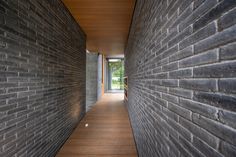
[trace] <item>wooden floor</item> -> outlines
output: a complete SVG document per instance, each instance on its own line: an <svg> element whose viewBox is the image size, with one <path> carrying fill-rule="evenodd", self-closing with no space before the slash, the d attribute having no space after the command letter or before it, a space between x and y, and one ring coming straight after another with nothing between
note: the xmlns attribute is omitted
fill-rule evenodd
<svg viewBox="0 0 236 157"><path fill-rule="evenodd" d="M114 94L105 94L101 100L89 111L70 137L65 144L61 149L56 157L137 157L137 154L132 132L127 111L126 110L123 103L123 94L113 93ZM88 127L84 126L88 123Z"/></svg>

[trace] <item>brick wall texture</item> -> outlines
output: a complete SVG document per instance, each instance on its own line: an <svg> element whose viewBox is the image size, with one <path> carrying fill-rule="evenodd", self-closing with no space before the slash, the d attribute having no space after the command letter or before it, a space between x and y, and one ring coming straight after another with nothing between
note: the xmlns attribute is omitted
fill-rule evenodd
<svg viewBox="0 0 236 157"><path fill-rule="evenodd" d="M85 42L86 36L60 0L1 0L0 3L0 157L47 157L54 156L56 152L67 138L72 131L74 127L85 113L85 77L86 69L85 65L86 61Z"/></svg>
<svg viewBox="0 0 236 157"><path fill-rule="evenodd" d="M236 157L236 0L137 0L136 6L128 42L125 52L125 60L126 74L128 77L128 100L127 105L140 157L178 157L182 156L191 157Z"/></svg>

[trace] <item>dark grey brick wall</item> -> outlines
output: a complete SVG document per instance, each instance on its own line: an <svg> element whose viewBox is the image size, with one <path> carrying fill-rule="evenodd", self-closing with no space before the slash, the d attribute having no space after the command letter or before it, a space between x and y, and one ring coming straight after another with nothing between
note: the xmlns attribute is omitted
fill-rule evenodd
<svg viewBox="0 0 236 157"><path fill-rule="evenodd" d="M48 157L53 156L70 134L85 112L85 76L86 70L85 35L60 0L1 0L0 3L0 157Z"/></svg>
<svg viewBox="0 0 236 157"><path fill-rule="evenodd" d="M126 75L128 75L128 85L129 89L127 107L129 112L140 157L178 157L182 156L191 157L208 157L212 156L217 157L236 157L236 151L236 61L236 0L137 0L134 16L128 42L125 53L125 59Z"/></svg>
<svg viewBox="0 0 236 157"><path fill-rule="evenodd" d="M86 56L86 111L89 111L96 102L97 101L98 91L98 54L96 53L87 53Z"/></svg>

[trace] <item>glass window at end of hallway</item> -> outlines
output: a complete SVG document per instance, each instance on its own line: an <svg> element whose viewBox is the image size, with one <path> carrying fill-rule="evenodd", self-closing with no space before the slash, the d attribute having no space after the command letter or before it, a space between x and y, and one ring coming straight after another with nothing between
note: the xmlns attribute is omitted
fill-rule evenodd
<svg viewBox="0 0 236 157"><path fill-rule="evenodd" d="M108 81L109 86L109 90L124 90L124 60L122 59L108 59L108 68L109 68L108 73L108 77L109 83Z"/></svg>

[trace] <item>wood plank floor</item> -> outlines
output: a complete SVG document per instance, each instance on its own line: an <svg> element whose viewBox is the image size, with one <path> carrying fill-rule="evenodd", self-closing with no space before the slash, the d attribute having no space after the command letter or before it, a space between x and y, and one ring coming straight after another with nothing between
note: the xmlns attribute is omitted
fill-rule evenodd
<svg viewBox="0 0 236 157"><path fill-rule="evenodd" d="M64 145L59 152L56 157L137 157L137 153L130 124L128 114L124 106L123 101L123 94L114 93L110 93L104 95L101 100L97 102L95 106L89 111L81 122ZM88 124L88 127L85 127L85 124Z"/></svg>

